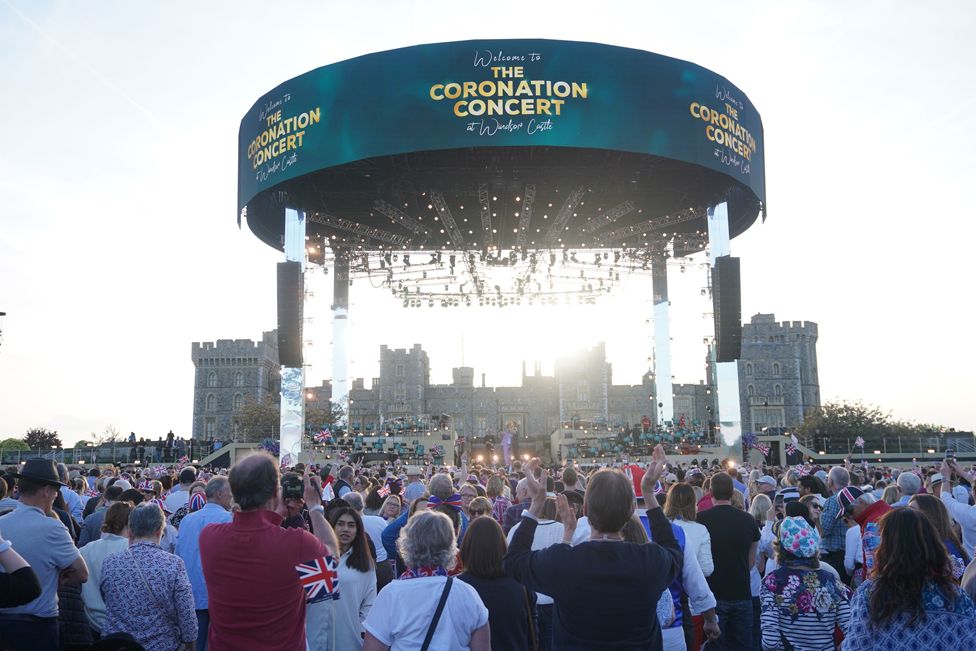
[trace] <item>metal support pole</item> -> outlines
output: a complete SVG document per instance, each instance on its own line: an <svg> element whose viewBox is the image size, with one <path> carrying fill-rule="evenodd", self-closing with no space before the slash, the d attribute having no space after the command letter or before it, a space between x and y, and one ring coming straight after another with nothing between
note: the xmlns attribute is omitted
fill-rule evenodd
<svg viewBox="0 0 976 651"><path fill-rule="evenodd" d="M304 426L304 368L281 367L280 427L279 431L280 457L283 462L297 463L302 449ZM285 210L285 236L284 249L286 261L301 261L303 270L305 265L306 227L305 213L289 208Z"/></svg>
<svg viewBox="0 0 976 651"><path fill-rule="evenodd" d="M665 251L658 251L652 256L652 277L654 312L654 369L656 398L659 406L658 415L658 425L669 423L673 418L673 385L672 380L669 317L669 303L667 279L667 255Z"/></svg>
<svg viewBox="0 0 976 651"><path fill-rule="evenodd" d="M333 315L333 333L332 404L340 408L342 414L339 424L348 424L348 348L347 340L348 328L349 294L349 249L335 249L334 286L332 311Z"/></svg>
<svg viewBox="0 0 976 651"><path fill-rule="evenodd" d="M741 413L737 362L717 363L715 345L713 344L711 353L715 372L720 430L725 443L731 447L741 437ZM710 255L711 264L714 270L716 258L730 254L730 241L728 223L728 210L727 203L722 203L708 210L708 224Z"/></svg>

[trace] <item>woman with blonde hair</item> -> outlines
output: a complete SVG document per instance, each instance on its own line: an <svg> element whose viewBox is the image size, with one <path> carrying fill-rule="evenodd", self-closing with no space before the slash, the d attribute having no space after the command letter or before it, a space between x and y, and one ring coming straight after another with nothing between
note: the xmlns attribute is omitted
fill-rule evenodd
<svg viewBox="0 0 976 651"><path fill-rule="evenodd" d="M489 478L485 487L487 497L492 503L492 516L501 524L507 510L512 506L512 502L504 496L504 481L497 473Z"/></svg>
<svg viewBox="0 0 976 651"><path fill-rule="evenodd" d="M882 501L886 502L887 504L892 505L900 499L901 495L901 489L894 483L885 488L882 495Z"/></svg>
<svg viewBox="0 0 976 651"><path fill-rule="evenodd" d="M492 516L492 507L491 503L487 498L478 496L471 500L468 509L468 514L471 519L486 516Z"/></svg>

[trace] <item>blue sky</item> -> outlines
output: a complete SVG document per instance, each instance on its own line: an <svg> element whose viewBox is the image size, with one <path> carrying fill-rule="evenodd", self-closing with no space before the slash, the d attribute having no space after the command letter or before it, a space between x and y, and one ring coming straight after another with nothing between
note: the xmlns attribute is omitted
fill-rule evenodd
<svg viewBox="0 0 976 651"><path fill-rule="evenodd" d="M35 424L57 428L68 442L110 424L144 435L190 431L192 388L191 341L258 337L275 322L275 252L235 225L236 156L238 121L260 95L283 80L320 65L381 49L452 39L532 37L595 41L635 47L690 60L723 74L748 94L764 120L769 218L733 242L732 251L742 257L743 316L774 311L779 319L819 322L821 386L824 398L861 398L910 419L974 429L972 246L976 236L970 195L976 166L969 119L976 106L975 10L966 2L604 2L595 4L416 2L36 2L0 0L0 189L0 311L6 311L0 355L0 437L18 436ZM464 341L465 361L494 384L517 383L523 358L544 358L605 339L617 382L637 383L651 353L649 288L638 284L594 308L563 313L400 310L400 302L353 285L351 376L374 376L379 345L427 347L435 381L448 382ZM701 379L706 306L699 297L703 273L691 269L672 285L675 375L678 382ZM315 301L313 383L329 375L328 282Z"/></svg>

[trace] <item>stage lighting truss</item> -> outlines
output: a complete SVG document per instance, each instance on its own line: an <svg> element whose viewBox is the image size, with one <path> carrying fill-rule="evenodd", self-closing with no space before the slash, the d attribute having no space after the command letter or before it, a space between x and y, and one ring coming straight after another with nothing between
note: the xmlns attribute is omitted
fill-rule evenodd
<svg viewBox="0 0 976 651"><path fill-rule="evenodd" d="M704 208L690 206L650 219L642 219L642 209L631 199L607 207L586 206L590 190L580 185L550 198L561 197L561 202L539 200L535 183L512 184L511 196L501 197L484 184L477 187L477 204L466 209L463 201L449 202L441 191L433 189L414 194L414 202L374 200L371 213L385 216L389 227L365 224L324 212L309 212L308 262L332 268L336 251L348 252L350 284L356 279L367 279L372 286L390 291L405 307L490 305L495 306L576 303L589 304L614 291L629 276L651 276L653 263L662 259L681 273L694 264L686 256L708 250Z"/></svg>

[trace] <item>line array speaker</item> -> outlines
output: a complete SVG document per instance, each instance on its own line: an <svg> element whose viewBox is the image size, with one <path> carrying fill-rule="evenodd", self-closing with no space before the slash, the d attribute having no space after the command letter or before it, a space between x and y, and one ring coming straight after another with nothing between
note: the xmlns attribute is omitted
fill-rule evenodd
<svg viewBox="0 0 976 651"><path fill-rule="evenodd" d="M277 269L278 344L279 364L283 367L299 368L303 366L302 337L304 286L301 262L278 262Z"/></svg>
<svg viewBox="0 0 976 651"><path fill-rule="evenodd" d="M737 360L741 353L741 340L742 336L741 311L740 259L736 257L722 256L716 258L713 273L713 307L717 362L729 362Z"/></svg>

